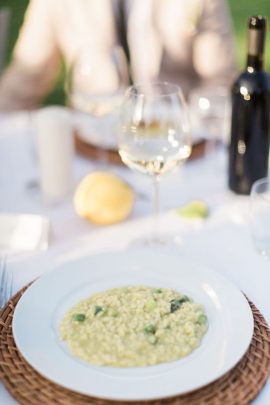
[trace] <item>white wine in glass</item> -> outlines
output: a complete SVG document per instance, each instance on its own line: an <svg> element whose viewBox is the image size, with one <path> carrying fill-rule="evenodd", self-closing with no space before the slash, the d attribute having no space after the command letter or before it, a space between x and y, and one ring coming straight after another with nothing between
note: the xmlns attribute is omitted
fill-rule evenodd
<svg viewBox="0 0 270 405"><path fill-rule="evenodd" d="M158 227L159 203L159 180L162 175L173 170L182 163L190 156L191 150L191 143L189 125L186 104L181 90L179 86L164 82L159 83L152 83L144 85L136 85L132 86L127 90L126 94L120 115L119 144L119 153L123 162L130 168L153 177L155 189L154 200L154 212L155 224L152 236L145 242L157 244L162 244L166 243L166 238L159 234Z"/></svg>

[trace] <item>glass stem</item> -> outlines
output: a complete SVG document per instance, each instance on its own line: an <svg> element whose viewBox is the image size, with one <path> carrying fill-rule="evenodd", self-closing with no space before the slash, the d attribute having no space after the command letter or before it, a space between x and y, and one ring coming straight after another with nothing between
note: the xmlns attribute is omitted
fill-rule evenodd
<svg viewBox="0 0 270 405"><path fill-rule="evenodd" d="M158 175L155 175L153 179L154 192L153 199L153 237L154 241L160 241L159 218L160 212L160 189L159 182L160 184L160 179Z"/></svg>

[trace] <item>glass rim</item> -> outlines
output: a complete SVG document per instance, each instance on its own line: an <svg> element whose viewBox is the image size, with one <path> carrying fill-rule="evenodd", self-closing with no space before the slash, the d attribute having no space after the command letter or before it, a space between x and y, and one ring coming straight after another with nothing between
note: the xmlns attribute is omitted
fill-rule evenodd
<svg viewBox="0 0 270 405"><path fill-rule="evenodd" d="M183 92L181 87L177 84L171 82L165 81L156 81L152 82L145 82L135 83L127 88L126 93L127 95L131 95L137 97L147 96L148 97L159 97L159 98L171 96L179 94L183 97ZM171 91L166 92L166 94L160 94L156 95L149 92L139 91L140 88L148 88L150 89L155 87L157 88L162 86L169 88L167 89L171 88Z"/></svg>

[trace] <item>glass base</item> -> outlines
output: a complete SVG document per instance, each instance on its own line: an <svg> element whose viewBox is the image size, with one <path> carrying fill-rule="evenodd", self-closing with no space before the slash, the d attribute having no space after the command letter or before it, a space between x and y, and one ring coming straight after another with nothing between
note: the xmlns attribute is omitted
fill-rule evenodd
<svg viewBox="0 0 270 405"><path fill-rule="evenodd" d="M270 260L270 250L269 246L268 248L262 248L258 246L256 246L256 249L259 254L265 259Z"/></svg>
<svg viewBox="0 0 270 405"><path fill-rule="evenodd" d="M137 249L140 248L153 249L170 251L174 250L180 251L182 247L183 243L181 236L176 234L168 233L163 233L160 235L156 235L150 234L139 237L132 240L129 244L129 248L133 248Z"/></svg>
<svg viewBox="0 0 270 405"><path fill-rule="evenodd" d="M45 208L51 208L59 206L68 202L69 202L72 197L74 188L75 187L71 186L70 190L63 194L64 195L54 197L48 196L43 193L42 192L40 188L40 184L38 179L30 179L26 184L25 189L26 193L30 196L40 205Z"/></svg>

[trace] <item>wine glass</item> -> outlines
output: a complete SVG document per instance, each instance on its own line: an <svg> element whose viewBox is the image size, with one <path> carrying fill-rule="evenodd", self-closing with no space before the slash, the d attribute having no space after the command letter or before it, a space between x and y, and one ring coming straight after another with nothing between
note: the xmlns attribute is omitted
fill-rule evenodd
<svg viewBox="0 0 270 405"><path fill-rule="evenodd" d="M203 139L206 141L205 152L207 155L215 151L218 145L226 145L228 142L230 126L230 98L228 89L222 86L211 86L207 87L194 88L189 95L189 105L191 121L192 133L195 138Z"/></svg>
<svg viewBox="0 0 270 405"><path fill-rule="evenodd" d="M170 172L182 163L190 156L191 150L191 142L186 104L181 90L179 86L165 82L138 85L133 85L127 90L120 114L120 127L118 135L118 139L119 153L123 162L132 169L152 177L154 186L154 225L153 234L142 242L144 243L158 245L164 244L168 241L165 235L161 235L158 228L159 206L159 180L165 173Z"/></svg>
<svg viewBox="0 0 270 405"><path fill-rule="evenodd" d="M76 129L76 135L85 142L99 149L99 159L106 160L106 150L110 149L117 150L117 143L114 129L117 122L119 109L123 99L124 93L129 84L127 61L123 49L119 46L113 46L108 52L94 52L90 47L86 46L81 49L74 61L68 72L66 85L67 103L73 110L74 125Z"/></svg>
<svg viewBox="0 0 270 405"><path fill-rule="evenodd" d="M254 182L251 189L250 198L250 211L251 215L250 219L251 231L255 247L259 253L269 259L270 259L270 178L263 178Z"/></svg>

